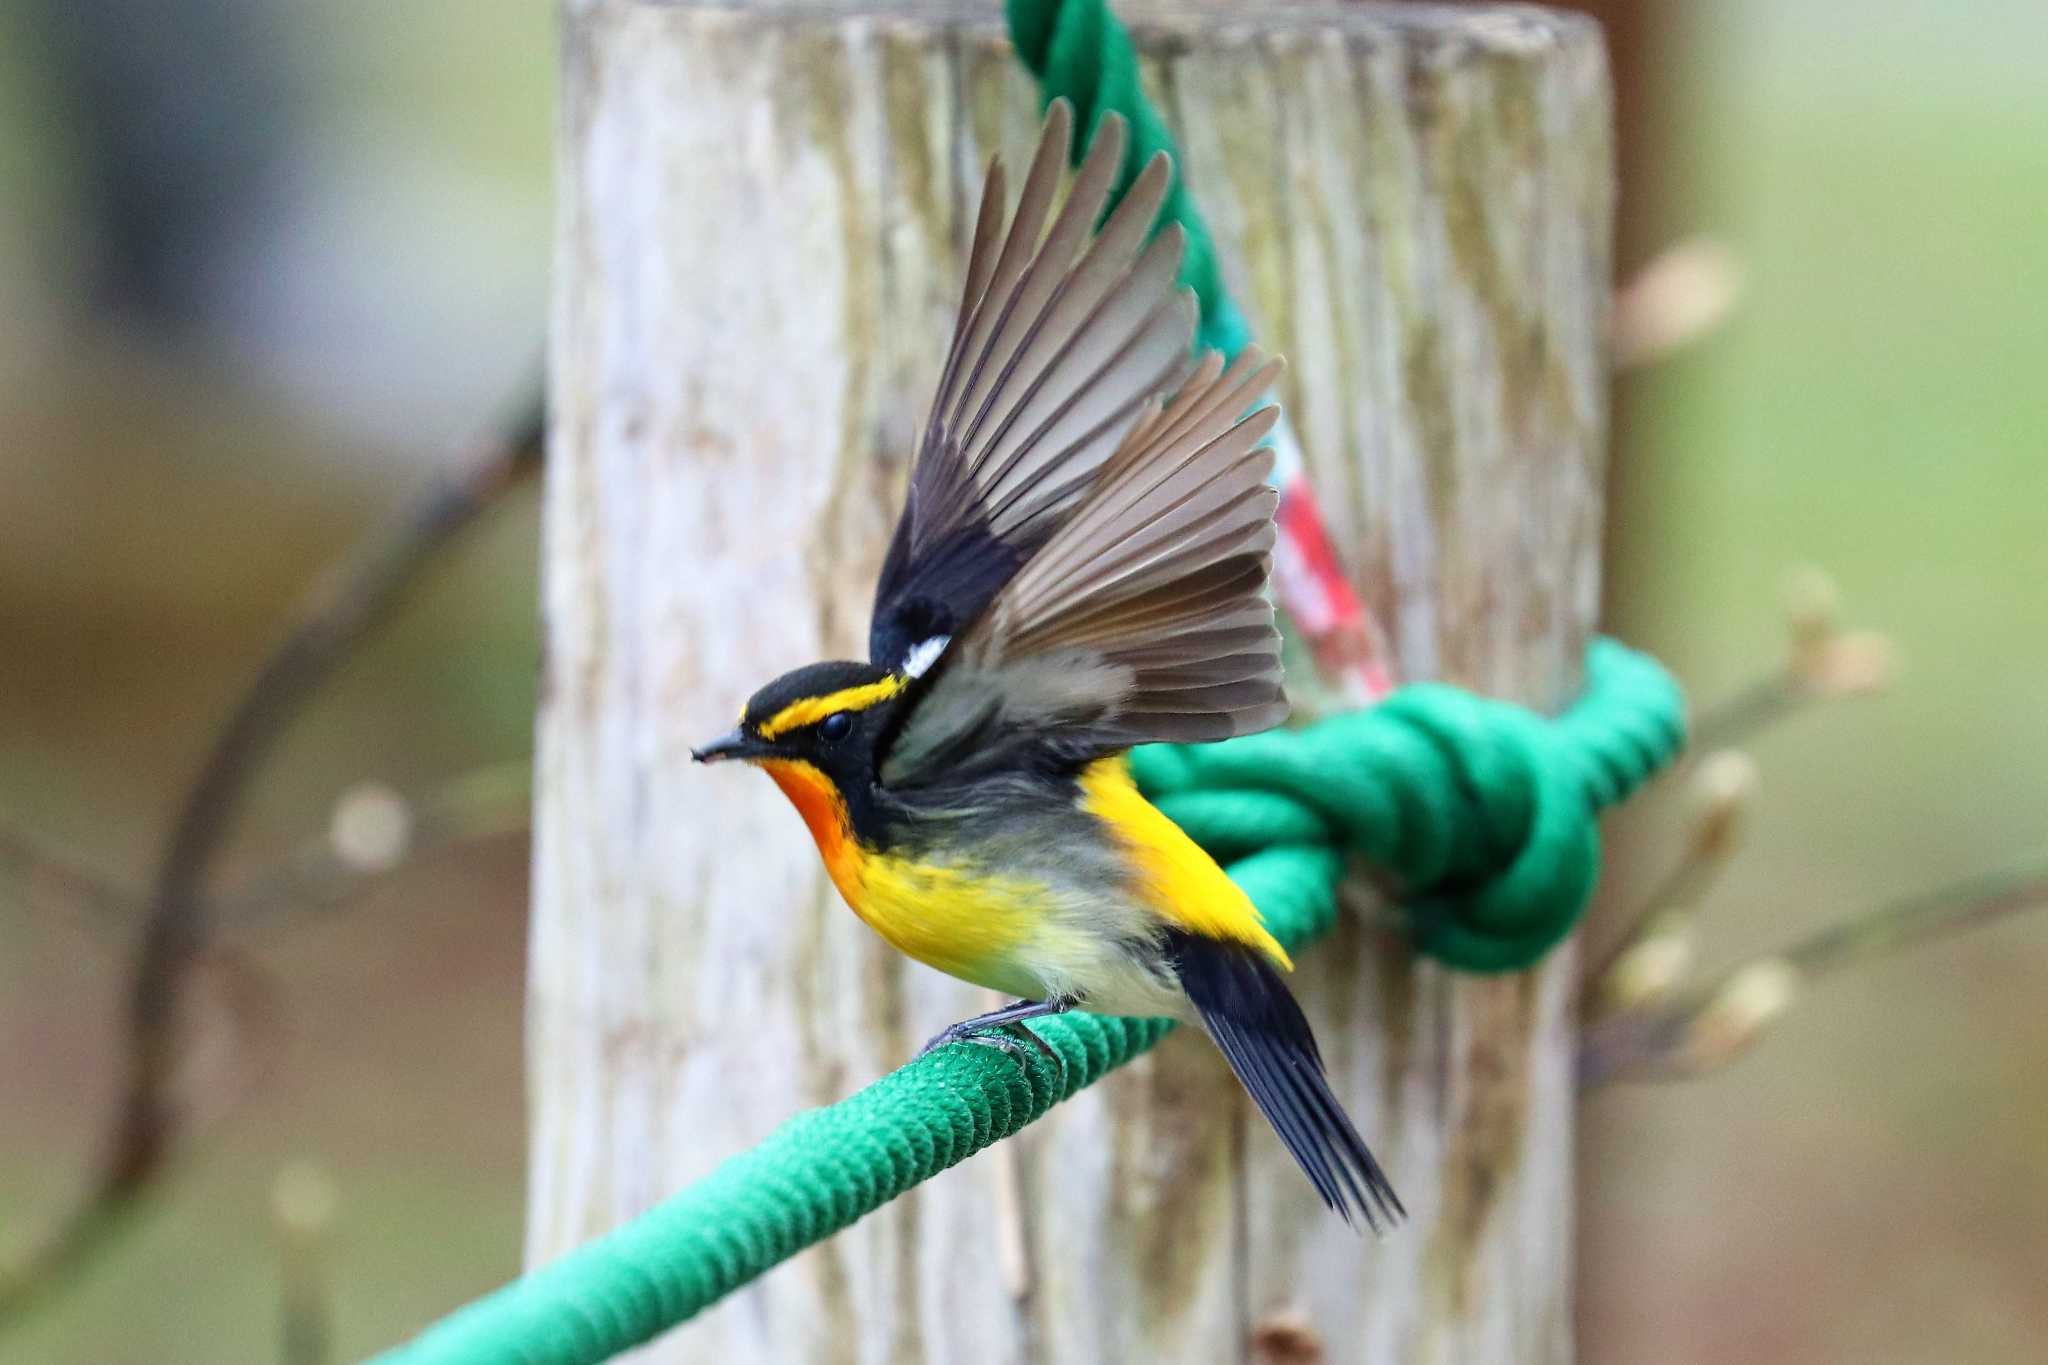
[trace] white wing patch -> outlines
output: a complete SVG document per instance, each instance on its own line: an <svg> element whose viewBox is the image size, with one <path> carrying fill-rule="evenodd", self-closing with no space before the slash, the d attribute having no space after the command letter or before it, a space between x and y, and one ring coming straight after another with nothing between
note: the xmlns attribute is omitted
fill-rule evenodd
<svg viewBox="0 0 2048 1365"><path fill-rule="evenodd" d="M950 642L951 635L936 635L928 638L912 647L905 657L901 671L912 679L922 677L941 656Z"/></svg>

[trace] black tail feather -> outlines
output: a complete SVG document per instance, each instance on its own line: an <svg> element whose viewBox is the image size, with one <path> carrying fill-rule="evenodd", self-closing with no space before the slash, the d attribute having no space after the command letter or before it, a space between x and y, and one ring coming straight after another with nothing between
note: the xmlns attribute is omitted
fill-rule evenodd
<svg viewBox="0 0 2048 1365"><path fill-rule="evenodd" d="M1170 931L1169 949L1181 982L1224 1057L1326 1203L1351 1223L1361 1217L1375 1232L1406 1215L1391 1184L1330 1089L1313 1032L1276 968L1251 947Z"/></svg>

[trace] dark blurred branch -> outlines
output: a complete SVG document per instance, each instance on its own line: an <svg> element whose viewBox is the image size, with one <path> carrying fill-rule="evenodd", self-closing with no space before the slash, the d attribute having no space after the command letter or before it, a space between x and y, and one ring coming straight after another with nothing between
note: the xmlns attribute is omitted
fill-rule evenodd
<svg viewBox="0 0 2048 1365"><path fill-rule="evenodd" d="M1579 1058L1579 1084L1582 1092L1610 1082L1684 1079L1720 1068L1742 1054L1820 978L1871 958L1971 929L2021 911L2048 906L2048 864L2011 872L1979 876L1845 920L1788 948L1737 967L1711 985L1689 993L1670 1004L1627 1011L1591 1022L1583 1034Z"/></svg>
<svg viewBox="0 0 2048 1365"><path fill-rule="evenodd" d="M430 560L509 486L539 467L544 441L543 403L538 386L505 430L474 447L391 524L369 536L319 580L290 616L286 631L226 720L182 802L147 902L146 923L128 1009L128 1068L118 1109L110 1128L105 1160L79 1209L20 1271L0 1282L0 1312L13 1311L78 1268L121 1220L121 1214L164 1164L174 1136L175 1105L170 1084L178 1062L172 1021L185 976L206 945L210 925L201 896L206 875L238 811L252 775L302 707L371 629L381 622Z"/></svg>

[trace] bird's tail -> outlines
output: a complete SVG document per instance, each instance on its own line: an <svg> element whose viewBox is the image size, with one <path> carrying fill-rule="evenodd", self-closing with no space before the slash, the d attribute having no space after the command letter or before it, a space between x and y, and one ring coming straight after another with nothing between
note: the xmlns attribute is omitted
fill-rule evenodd
<svg viewBox="0 0 2048 1365"><path fill-rule="evenodd" d="M1275 966L1249 946L1215 940L1176 930L1170 933L1169 950L1182 985L1228 1063L1329 1207L1353 1224L1360 1215L1375 1232L1406 1214L1388 1179L1329 1088L1319 1050L1308 1023Z"/></svg>

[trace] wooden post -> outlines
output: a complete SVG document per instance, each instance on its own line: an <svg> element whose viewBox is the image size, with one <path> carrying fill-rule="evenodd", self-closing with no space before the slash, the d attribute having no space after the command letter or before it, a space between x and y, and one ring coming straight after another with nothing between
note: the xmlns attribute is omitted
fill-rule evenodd
<svg viewBox="0 0 2048 1365"><path fill-rule="evenodd" d="M539 1262L647 1207L802 1108L833 1100L904 1060L925 1035L982 1005L975 992L895 957L836 901L796 816L757 774L692 768L687 745L724 729L750 689L795 663L862 653L868 596L945 339L985 156L1027 151L1038 105L990 6L771 4L738 8L569 0L563 43L564 95L531 988L532 1179L528 1259ZM1134 29L1241 299L1292 364L1285 393L1340 541L1409 673L1552 705L1571 694L1596 598L1612 175L1608 97L1597 30L1544 10L1268 6L1241 14L1141 12ZM1344 1096L1391 1168L1414 1217L1383 1243L1358 1238L1325 1214L1202 1038L1183 1035L1026 1133L899 1200L653 1347L646 1359L698 1362L1567 1361L1572 1092L1566 962L1514 978L1471 980L1412 962L1391 935L1354 926L1310 952L1298 981Z"/></svg>

